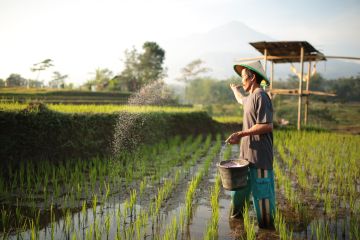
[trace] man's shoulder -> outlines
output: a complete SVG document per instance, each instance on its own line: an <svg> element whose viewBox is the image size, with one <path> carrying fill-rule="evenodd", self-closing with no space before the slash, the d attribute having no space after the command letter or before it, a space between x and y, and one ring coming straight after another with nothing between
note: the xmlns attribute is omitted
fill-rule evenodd
<svg viewBox="0 0 360 240"><path fill-rule="evenodd" d="M263 99L267 101L271 101L269 96L266 91L260 88L258 89L260 90L256 90L253 95L254 99Z"/></svg>

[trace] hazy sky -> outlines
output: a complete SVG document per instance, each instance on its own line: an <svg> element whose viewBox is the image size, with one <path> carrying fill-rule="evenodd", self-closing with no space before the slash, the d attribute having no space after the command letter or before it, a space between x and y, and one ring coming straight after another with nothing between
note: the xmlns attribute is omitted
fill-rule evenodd
<svg viewBox="0 0 360 240"><path fill-rule="evenodd" d="M330 0L326 1L310 0L297 1L281 0L0 0L0 78L5 79L12 73L19 73L26 78L37 78L30 70L31 65L50 57L54 62L54 67L41 75L40 79L49 80L52 72L57 71L70 76L66 81L80 84L89 79L96 68L108 68L115 73L120 73L123 67L122 61L125 49L131 49L134 45L139 51L143 42L148 41L155 41L159 44L196 33L204 33L214 28L232 21L240 21L257 31L279 40L306 40L329 55L344 55L360 57L360 0Z"/></svg>

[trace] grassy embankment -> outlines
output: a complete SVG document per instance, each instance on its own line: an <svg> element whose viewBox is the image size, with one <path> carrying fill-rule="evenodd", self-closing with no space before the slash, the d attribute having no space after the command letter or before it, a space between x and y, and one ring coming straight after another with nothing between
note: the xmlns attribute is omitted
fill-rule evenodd
<svg viewBox="0 0 360 240"><path fill-rule="evenodd" d="M167 107L151 107L96 105L85 106L77 105L42 105L32 104L28 106L20 103L0 103L1 130L3 129L0 139L1 146L0 155L2 162L11 161L45 159L60 160L76 158L87 158L102 155L112 155L115 146L128 149L140 144L154 143L160 140L179 135L184 136L202 133L214 133L219 131L218 125L203 111L199 111L189 108Z"/></svg>
<svg viewBox="0 0 360 240"><path fill-rule="evenodd" d="M126 104L131 93L107 92L97 92L74 90L65 90L43 89L32 88L28 89L24 88L0 88L0 98L2 102L16 102L27 103L33 101L40 101L44 103L52 103L75 104Z"/></svg>

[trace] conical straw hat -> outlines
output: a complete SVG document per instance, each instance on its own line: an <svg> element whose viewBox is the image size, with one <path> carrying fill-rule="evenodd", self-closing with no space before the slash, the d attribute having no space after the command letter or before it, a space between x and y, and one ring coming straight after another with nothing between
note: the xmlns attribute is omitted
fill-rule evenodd
<svg viewBox="0 0 360 240"><path fill-rule="evenodd" d="M259 74L259 75L264 78L261 80L265 80L268 85L269 85L269 81L264 70L260 61L251 61L253 62L249 62L235 63L234 68L235 72L241 77L241 71L245 68L249 69Z"/></svg>

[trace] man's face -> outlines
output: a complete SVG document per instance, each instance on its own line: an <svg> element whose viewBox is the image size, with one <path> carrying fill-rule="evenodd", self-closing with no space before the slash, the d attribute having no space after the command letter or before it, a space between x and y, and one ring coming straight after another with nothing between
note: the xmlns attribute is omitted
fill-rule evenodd
<svg viewBox="0 0 360 240"><path fill-rule="evenodd" d="M250 78L247 74L245 69L242 69L241 75L242 79L242 81L243 89L247 92L249 92L251 88L252 84L252 82Z"/></svg>

